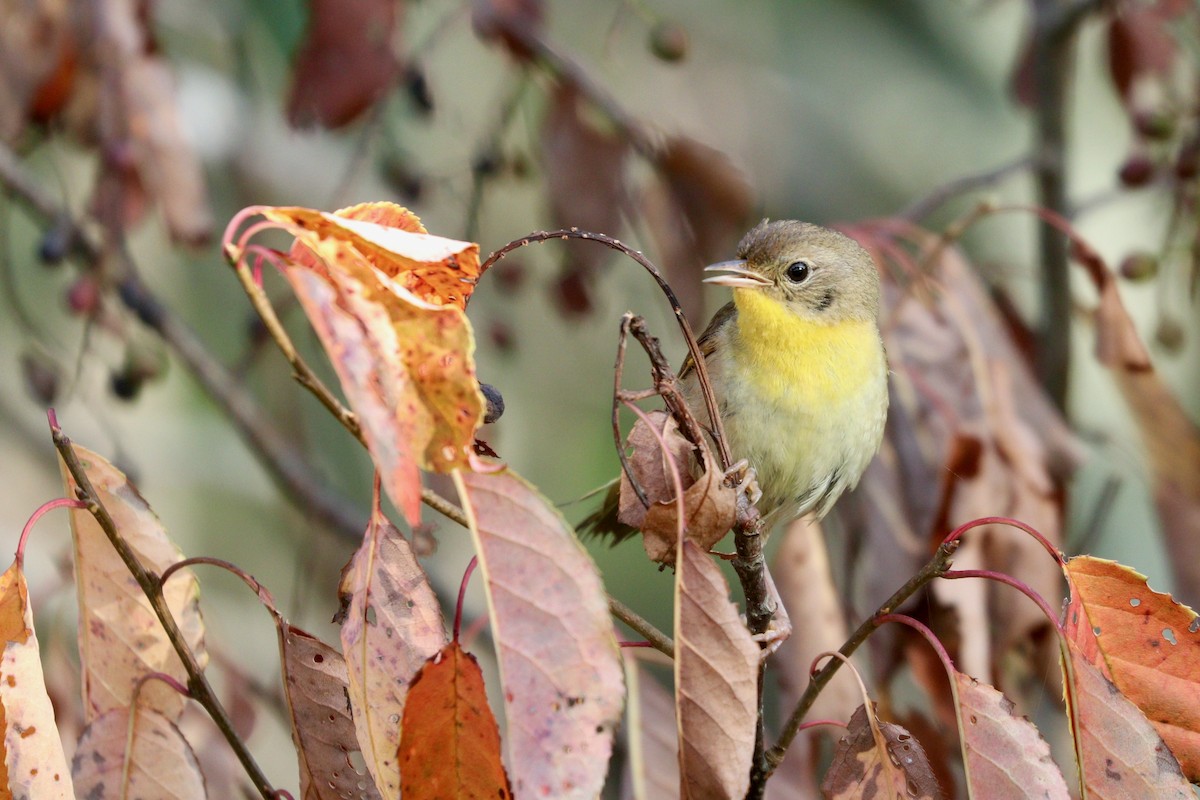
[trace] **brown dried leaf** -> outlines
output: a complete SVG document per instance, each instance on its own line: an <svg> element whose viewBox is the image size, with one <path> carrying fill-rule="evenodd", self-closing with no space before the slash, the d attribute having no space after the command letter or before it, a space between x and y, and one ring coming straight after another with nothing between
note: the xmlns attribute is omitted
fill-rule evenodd
<svg viewBox="0 0 1200 800"><path fill-rule="evenodd" d="M528 60L532 54L526 38L537 34L542 27L544 15L544 0L472 0L471 9L473 27L480 38L486 40L497 40L504 44L512 55L519 60Z"/></svg>
<svg viewBox="0 0 1200 800"><path fill-rule="evenodd" d="M1071 591L1064 630L1077 645L1079 652L1098 668L1118 689L1146 715L1172 751L1189 780L1200 782L1200 616L1168 595L1150 590L1145 577L1115 562L1084 556L1071 559L1064 567Z"/></svg>
<svg viewBox="0 0 1200 800"><path fill-rule="evenodd" d="M600 130L582 114L587 108L577 88L568 83L561 83L554 92L542 126L540 142L551 215L556 227L574 227L616 236L620 233L622 207L627 197L625 163L631 148L629 142L617 133ZM612 252L593 243L572 240L563 245L567 257L564 274L577 276L580 288L586 292L598 268ZM562 310L573 310L569 305Z"/></svg>
<svg viewBox="0 0 1200 800"><path fill-rule="evenodd" d="M743 798L748 788L755 740L757 693L757 674L760 652L730 600L728 586L711 556L686 539L680 546L675 591L676 625L675 634L676 648L675 671L677 720L680 744L681 796L687 798Z"/></svg>
<svg viewBox="0 0 1200 800"><path fill-rule="evenodd" d="M1155 798L1159 800L1194 800L1194 795L1169 749L1143 714L1095 667L1087 660L1072 641L1068 640L1069 665L1065 662L1068 704L1071 710L1070 720L1086 796L1095 800Z"/></svg>
<svg viewBox="0 0 1200 800"><path fill-rule="evenodd" d="M368 774L356 771L353 760L361 751L350 709L347 704L348 684L346 662L336 649L277 617L284 691L291 718L293 740L296 746L300 772L300 797L304 800L344 800L348 798L372 800L381 796Z"/></svg>
<svg viewBox="0 0 1200 800"><path fill-rule="evenodd" d="M134 684L147 673L164 672L186 686L188 676L149 602L97 522L86 509L70 509L74 548L74 563L79 609L78 630L85 716L89 722L111 709L125 709L131 704ZM75 450L100 500L144 568L157 575L184 556L168 538L160 521L126 476L100 456L76 444ZM163 587L166 602L185 639L201 666L208 660L204 645L204 627L199 607L199 584L191 570L178 570ZM139 693L139 707L156 711L172 721L179 719L186 699L159 681L151 681ZM63 465L62 470L67 496L75 496L75 483Z"/></svg>
<svg viewBox="0 0 1200 800"><path fill-rule="evenodd" d="M27 123L40 110L45 110L60 104L63 91L56 86L57 81L69 81L69 75L59 75L66 69L73 71L75 57L69 22L69 4L64 0L41 0L37 2L6 2L0 5L0 141L15 142ZM58 97L47 97L53 91Z"/></svg>
<svg viewBox="0 0 1200 800"><path fill-rule="evenodd" d="M822 796L828 800L846 800L869 797L901 797L919 800L940 799L941 794L923 749L901 726L875 719L865 706L860 706L850 720L847 734L840 739L835 749L833 760L822 784Z"/></svg>
<svg viewBox="0 0 1200 800"><path fill-rule="evenodd" d="M131 726L129 709L115 708L95 718L82 733L72 760L72 775L77 796L95 800L123 800L127 798L161 798L165 800L203 800L207 795L197 760L188 743L171 720L139 703Z"/></svg>
<svg viewBox="0 0 1200 800"><path fill-rule="evenodd" d="M956 670L953 674L959 730L962 744L968 790L971 796L986 797L992 800L1069 800L1070 794L1062 774L1051 758L1049 746L1029 720L1016 716L1012 702L993 687Z"/></svg>
<svg viewBox="0 0 1200 800"><path fill-rule="evenodd" d="M652 560L669 565L674 564L679 519L672 465L677 472L684 491L685 533L689 539L706 551L727 534L733 524L736 511L736 491L724 483L723 476L711 471L702 474L697 481L691 474L694 447L680 432L676 421L664 411L658 410L647 415L667 446L665 452L657 436L641 418L636 421L627 438L627 446L633 450L629 460L631 471L651 503L649 510L643 506L625 473L621 473L618 516L621 522L642 531L645 550ZM702 442L704 464L716 463L706 442Z"/></svg>
<svg viewBox="0 0 1200 800"><path fill-rule="evenodd" d="M679 797L680 783L678 764L678 734L673 696L641 665L632 648L626 648L624 656L625 674L630 698L626 708L627 720L625 725L628 755L623 776L621 796L624 800L668 800Z"/></svg>
<svg viewBox="0 0 1200 800"><path fill-rule="evenodd" d="M403 712L402 733L398 754L402 779L402 796L407 800L438 800L451 797L466 800L511 800L513 794L501 761L501 744L495 719L488 704L482 673L474 656L465 652L457 641L453 641L427 662L413 682Z"/></svg>
<svg viewBox="0 0 1200 800"><path fill-rule="evenodd" d="M24 574L19 564L14 562L0 577L0 639L4 646L0 662L0 722L3 728L3 756L0 760L0 797L56 798L70 799L75 796L52 705L46 689Z"/></svg>
<svg viewBox="0 0 1200 800"><path fill-rule="evenodd" d="M650 186L641 201L662 255L661 264L665 276L680 294L681 302L688 313L699 312L700 300L698 275L703 267L724 258L746 228L755 203L754 193L744 174L721 152L685 136L669 138L653 159L662 183Z"/></svg>
<svg viewBox="0 0 1200 800"><path fill-rule="evenodd" d="M572 528L548 502L509 469L492 474L454 472L463 508L467 512L485 584L504 693L509 773L517 796L536 793L559 798L595 798L603 785L624 693L620 658L609 614L607 597L593 562L575 537Z"/></svg>
<svg viewBox="0 0 1200 800"><path fill-rule="evenodd" d="M1108 30L1108 50L1110 74L1123 103L1128 105L1133 101L1137 82L1142 78L1168 75L1174 67L1177 55L1176 42L1167 24L1170 20L1169 3L1140 3L1123 5L1121 11L1110 18Z"/></svg>
<svg viewBox="0 0 1200 800"><path fill-rule="evenodd" d="M328 128L336 128L350 123L385 96L399 77L401 70L395 49L405 4L392 0L310 0L308 25L304 41L297 55L287 109L289 123L296 128L318 125Z"/></svg>
<svg viewBox="0 0 1200 800"><path fill-rule="evenodd" d="M409 685L427 660L440 652L447 640L440 604L405 537L383 515L377 484L372 514L363 542L345 568L339 587L341 639L349 674L349 703L354 712L353 721L370 772L386 797L399 796L401 776L395 755L403 732L397 722L402 714Z"/></svg>

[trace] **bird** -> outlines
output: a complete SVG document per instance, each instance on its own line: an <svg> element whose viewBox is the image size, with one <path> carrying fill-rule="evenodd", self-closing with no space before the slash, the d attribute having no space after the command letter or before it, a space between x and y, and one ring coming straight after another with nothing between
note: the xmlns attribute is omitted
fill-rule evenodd
<svg viewBox="0 0 1200 800"><path fill-rule="evenodd" d="M760 494L757 504L766 532L779 523L807 515L816 521L824 517L844 491L854 487L881 445L888 405L888 366L879 327L880 283L874 260L864 248L843 233L797 220L764 220L743 236L736 248L736 259L707 266L705 283L731 288L733 299L717 311L698 341L716 399L730 454L748 463ZM618 485L614 483L600 508L580 524L579 531L619 542L637 532L617 519ZM691 411L703 425L709 421L694 360L689 353L678 374L679 384Z"/></svg>

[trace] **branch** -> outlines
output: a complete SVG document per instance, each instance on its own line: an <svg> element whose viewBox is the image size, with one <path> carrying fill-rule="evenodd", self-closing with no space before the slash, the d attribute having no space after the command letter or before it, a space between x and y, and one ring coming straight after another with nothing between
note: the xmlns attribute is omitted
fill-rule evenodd
<svg viewBox="0 0 1200 800"><path fill-rule="evenodd" d="M848 657L858 648L879 625L881 618L891 613L922 587L946 572L959 545L959 540L955 539L942 544L928 563L914 576L881 605L874 614L860 625L838 652ZM820 692L842 665L842 661L834 659L812 676L808 685L782 729L778 742L766 754L768 776L778 767L801 727L801 722Z"/></svg>
<svg viewBox="0 0 1200 800"><path fill-rule="evenodd" d="M87 509L96 520L149 601L174 649L180 658L188 677L188 690L193 698L205 708L228 742L253 783L263 797L271 800L276 797L275 791L235 731L231 721L212 688L176 623L162 593L161 581L143 567L132 549L120 534L112 517L102 503L74 450L70 440L63 432L50 412L50 418L53 443L77 487L78 498L87 504Z"/></svg>
<svg viewBox="0 0 1200 800"><path fill-rule="evenodd" d="M675 646L673 640L667 636L625 604L616 598L609 596L609 605L612 615L624 623L630 628L645 638L651 646L673 659L675 655Z"/></svg>

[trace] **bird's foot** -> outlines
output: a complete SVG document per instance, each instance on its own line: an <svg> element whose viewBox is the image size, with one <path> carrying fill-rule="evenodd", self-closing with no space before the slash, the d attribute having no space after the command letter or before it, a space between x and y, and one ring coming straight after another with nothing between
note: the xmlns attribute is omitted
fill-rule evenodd
<svg viewBox="0 0 1200 800"><path fill-rule="evenodd" d="M763 495L756 479L756 472L746 459L742 459L729 467L725 473L726 482L736 488L739 493L744 493L751 505L757 504Z"/></svg>

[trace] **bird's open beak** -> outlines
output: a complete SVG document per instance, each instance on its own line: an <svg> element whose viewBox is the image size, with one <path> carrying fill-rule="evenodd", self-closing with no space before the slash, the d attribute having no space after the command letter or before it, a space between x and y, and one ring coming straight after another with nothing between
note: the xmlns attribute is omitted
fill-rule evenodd
<svg viewBox="0 0 1200 800"><path fill-rule="evenodd" d="M704 279L704 283L741 288L759 288L771 285L773 281L746 266L746 261L741 259L717 263L706 267L704 272L723 272L727 274L713 276Z"/></svg>

